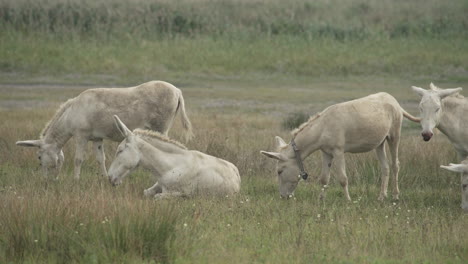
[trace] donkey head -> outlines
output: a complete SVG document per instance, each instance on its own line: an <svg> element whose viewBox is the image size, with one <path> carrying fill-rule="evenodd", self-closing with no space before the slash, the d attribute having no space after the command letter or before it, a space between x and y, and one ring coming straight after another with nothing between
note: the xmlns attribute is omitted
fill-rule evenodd
<svg viewBox="0 0 468 264"><path fill-rule="evenodd" d="M279 184L279 188L280 194L282 198L288 198L293 195L294 191L296 188L300 179L300 170L296 161L294 151L291 146L285 143L283 139L277 136L275 138L276 144L276 148L278 152L271 152L261 151L262 154L266 156L277 160L276 168L278 176Z"/></svg>
<svg viewBox="0 0 468 264"><path fill-rule="evenodd" d="M430 85L430 90L426 90L418 87L412 86L414 92L421 96L421 101L419 105L421 120L422 131L421 134L424 140L424 141L428 141L432 138L433 134L433 129L438 126L443 109L441 100L446 97L456 93L462 90L462 88L445 89L441 89L437 87L432 83Z"/></svg>
<svg viewBox="0 0 468 264"><path fill-rule="evenodd" d="M64 159L64 155L62 149L60 149L54 144L50 144L46 143L42 140L28 140L24 141L17 141L15 145L26 147L38 147L37 156L43 171L44 175L48 176L50 174L56 177L58 174L63 164Z"/></svg>
<svg viewBox="0 0 468 264"><path fill-rule="evenodd" d="M140 161L140 152L137 146L136 137L128 128L118 117L119 116L114 115L115 124L119 131L123 135L124 139L119 145L116 152L115 157L109 169L108 173L110 182L115 186L120 184L122 181L122 179L132 172L138 165Z"/></svg>

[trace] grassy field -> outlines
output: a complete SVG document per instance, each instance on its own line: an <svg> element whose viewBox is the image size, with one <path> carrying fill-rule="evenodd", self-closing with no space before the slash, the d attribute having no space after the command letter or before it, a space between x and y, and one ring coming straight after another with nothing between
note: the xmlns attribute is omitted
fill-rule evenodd
<svg viewBox="0 0 468 264"><path fill-rule="evenodd" d="M382 91L392 94L408 112L418 115L418 97L410 89L411 85L427 88L430 81L442 87L468 87L468 4L465 0L439 1L320 0L316 1L246 0L219 1L203 0L156 1L66 0L0 0L0 263L468 263L468 215L461 211L460 176L440 169L439 165L456 161L456 154L446 137L440 133L427 143L421 140L419 125L404 120L400 150L400 200L378 202L380 170L375 153L346 155L352 202L346 202L341 188L333 175L326 200L318 201L321 186L317 183L321 162L319 153L310 156L304 163L311 178L299 184L295 199L280 200L273 161L260 154L259 150L273 150L274 136L279 135L288 141L297 119L309 116L330 105ZM144 170L137 170L116 189L101 177L92 154L85 162L80 181L73 180L73 140L65 147L65 163L58 181L42 177L34 149L16 147L16 140L35 139L61 103L91 87L126 87L155 79L170 81L182 90L196 136L187 146L231 161L239 168L242 179L241 193L233 197L180 199L159 201L143 198L143 191L156 181ZM106 142L107 161L110 166L117 143ZM180 125L177 121L169 135L180 141Z"/></svg>
<svg viewBox="0 0 468 264"><path fill-rule="evenodd" d="M333 177L327 200L318 202L320 187L316 181L320 171L320 155L314 154L306 162L306 168L312 176L308 181L300 183L294 200L280 200L273 162L259 154L259 150L272 150L274 134L289 140L288 131L282 128L283 121L288 118L288 113L313 113L330 104L383 90L395 95L410 112L415 113L418 98L409 91L408 84L394 80L360 80L310 82L289 86L286 91L280 83L257 87L256 83L237 85L215 82L181 86L197 137L187 146L230 160L237 165L242 175L242 191L238 196L219 199L199 198L157 202L143 197L142 191L154 182L148 172L138 171L126 179L123 185L115 188L98 176L99 171L93 157L87 159L80 182L72 179L73 145L69 144L66 149L66 163L59 181L42 178L33 149L18 148L13 143L19 139L36 138L45 123L54 112L59 102L78 93L88 87L74 87L5 85L1 87L0 167L1 199L0 234L1 262L86 262L105 263L109 262L234 263L308 263L312 262L351 263L464 263L468 257L467 237L464 232L468 226L467 215L460 211L459 177L437 167L456 160L455 152L441 133L428 143L422 142L417 125L405 121L400 155L401 167L400 179L401 201L378 202L379 180L379 166L374 153L347 155L347 168L353 202L346 202L340 186ZM108 163L112 160L116 143L107 143ZM180 139L178 122L170 134L173 138Z"/></svg>

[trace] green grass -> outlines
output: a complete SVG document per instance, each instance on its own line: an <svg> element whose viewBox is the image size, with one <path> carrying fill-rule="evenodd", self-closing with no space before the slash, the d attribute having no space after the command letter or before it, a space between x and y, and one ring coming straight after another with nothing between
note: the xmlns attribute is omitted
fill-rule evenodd
<svg viewBox="0 0 468 264"><path fill-rule="evenodd" d="M406 78L425 78L459 80L466 80L467 58L468 50L465 38L438 39L430 40L422 38L371 40L359 40L342 43L330 40L309 40L293 37L277 37L270 39L244 40L215 39L211 37L179 38L154 41L150 40L101 41L89 40L61 40L54 37L46 38L35 35L12 33L0 43L0 69L5 73L26 73L33 76L70 76L72 79L87 83L81 76L100 76L102 80L116 82L135 82L139 80L157 79L163 76L184 80L214 76L226 78L245 78L252 79L271 76L305 76L312 77L343 76L398 76Z"/></svg>

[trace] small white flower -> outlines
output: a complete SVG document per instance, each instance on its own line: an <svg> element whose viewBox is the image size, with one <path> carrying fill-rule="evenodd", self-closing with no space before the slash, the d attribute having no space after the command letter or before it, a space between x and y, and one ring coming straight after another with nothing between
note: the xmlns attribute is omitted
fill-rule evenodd
<svg viewBox="0 0 468 264"><path fill-rule="evenodd" d="M317 214L317 218L320 218L321 216L321 214Z"/></svg>
<svg viewBox="0 0 468 264"><path fill-rule="evenodd" d="M412 212L410 211L412 210L407 210L408 213Z"/></svg>
<svg viewBox="0 0 468 264"><path fill-rule="evenodd" d="M393 202L393 206L396 206L396 204L397 203Z"/></svg>
<svg viewBox="0 0 468 264"><path fill-rule="evenodd" d="M34 239L34 243L37 243L38 242L37 238L35 241Z"/></svg>
<svg viewBox="0 0 468 264"><path fill-rule="evenodd" d="M239 202L242 204L245 202L241 201Z"/></svg>
<svg viewBox="0 0 468 264"><path fill-rule="evenodd" d="M227 226L228 227L230 227L232 225L228 223Z"/></svg>
<svg viewBox="0 0 468 264"><path fill-rule="evenodd" d="M388 215L386 215L385 217L387 220L388 216Z"/></svg>
<svg viewBox="0 0 468 264"><path fill-rule="evenodd" d="M84 226L84 224L82 223L78 224L81 226Z"/></svg>
<svg viewBox="0 0 468 264"><path fill-rule="evenodd" d="M334 219L329 220L332 222L334 222Z"/></svg>
<svg viewBox="0 0 468 264"><path fill-rule="evenodd" d="M186 227L188 226L187 223L184 223L183 226Z"/></svg>

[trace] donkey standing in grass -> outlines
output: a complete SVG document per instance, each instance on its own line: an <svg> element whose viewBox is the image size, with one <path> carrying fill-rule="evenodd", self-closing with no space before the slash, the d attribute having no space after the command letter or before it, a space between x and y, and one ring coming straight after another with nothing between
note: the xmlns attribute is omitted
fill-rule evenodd
<svg viewBox="0 0 468 264"><path fill-rule="evenodd" d="M429 141L433 135L433 129L437 127L441 131L446 135L451 142L457 152L459 161L468 159L468 100L458 93L462 90L462 88L444 89L440 89L431 82L429 90L413 86L412 90L421 96L420 108L421 116L422 136L425 141ZM452 164L449 166L442 166L446 169L462 173L461 179L462 199L462 203L461 207L468 212L468 174L466 168L468 161L465 161L464 164Z"/></svg>
<svg viewBox="0 0 468 264"><path fill-rule="evenodd" d="M279 178L279 189L282 197L291 197L301 177L305 179L307 175L301 161L317 150L322 150L322 159L321 184L328 185L330 176L330 169L333 160L338 166L339 181L344 189L346 199L350 200L348 189L348 181L345 168L345 152L358 153L367 152L375 149L382 168L381 176L382 180L379 201L387 197L387 189L389 177L389 165L386 158L385 141L387 141L390 151L392 161L393 187L393 199L399 199L398 178L399 167L398 154L398 149L400 137L400 132L403 116L414 122L420 121L403 110L395 98L386 93L377 93L366 97L330 106L320 113L312 117L308 121L292 132L293 138L288 145L280 137L276 137L276 144L277 152L260 151L266 156L277 160L277 171ZM325 194L325 187L319 197L323 198Z"/></svg>
<svg viewBox="0 0 468 264"><path fill-rule="evenodd" d="M190 139L193 134L190 122L186 114L183 95L181 91L170 83L159 81L151 81L135 87L125 88L100 88L86 90L76 97L65 102L59 109L40 134L40 139L36 140L18 141L16 145L39 148L38 155L43 171L47 176L50 172L56 177L64 161L62 148L71 137L75 137L76 145L74 177L79 180L81 167L85 154L88 141L93 141L97 160L100 165L103 175L107 177L103 139L109 139L113 141L120 141L124 138L115 127L112 115L119 115L127 124L131 128L143 128L150 129L167 134L172 125L177 112L181 112L182 125L185 131L186 140Z"/></svg>
<svg viewBox="0 0 468 264"><path fill-rule="evenodd" d="M114 116L116 125L121 133L125 138L120 144L116 152L116 156L109 169L109 179L114 186L120 184L123 178L132 172L139 165L151 171L158 180L152 187L144 191L145 196L153 196L158 199L171 197L201 195L225 195L237 193L240 189L240 180L239 172L236 166L229 162L197 151L188 150L182 145L156 132L137 129L131 132L123 122L116 116Z"/></svg>

